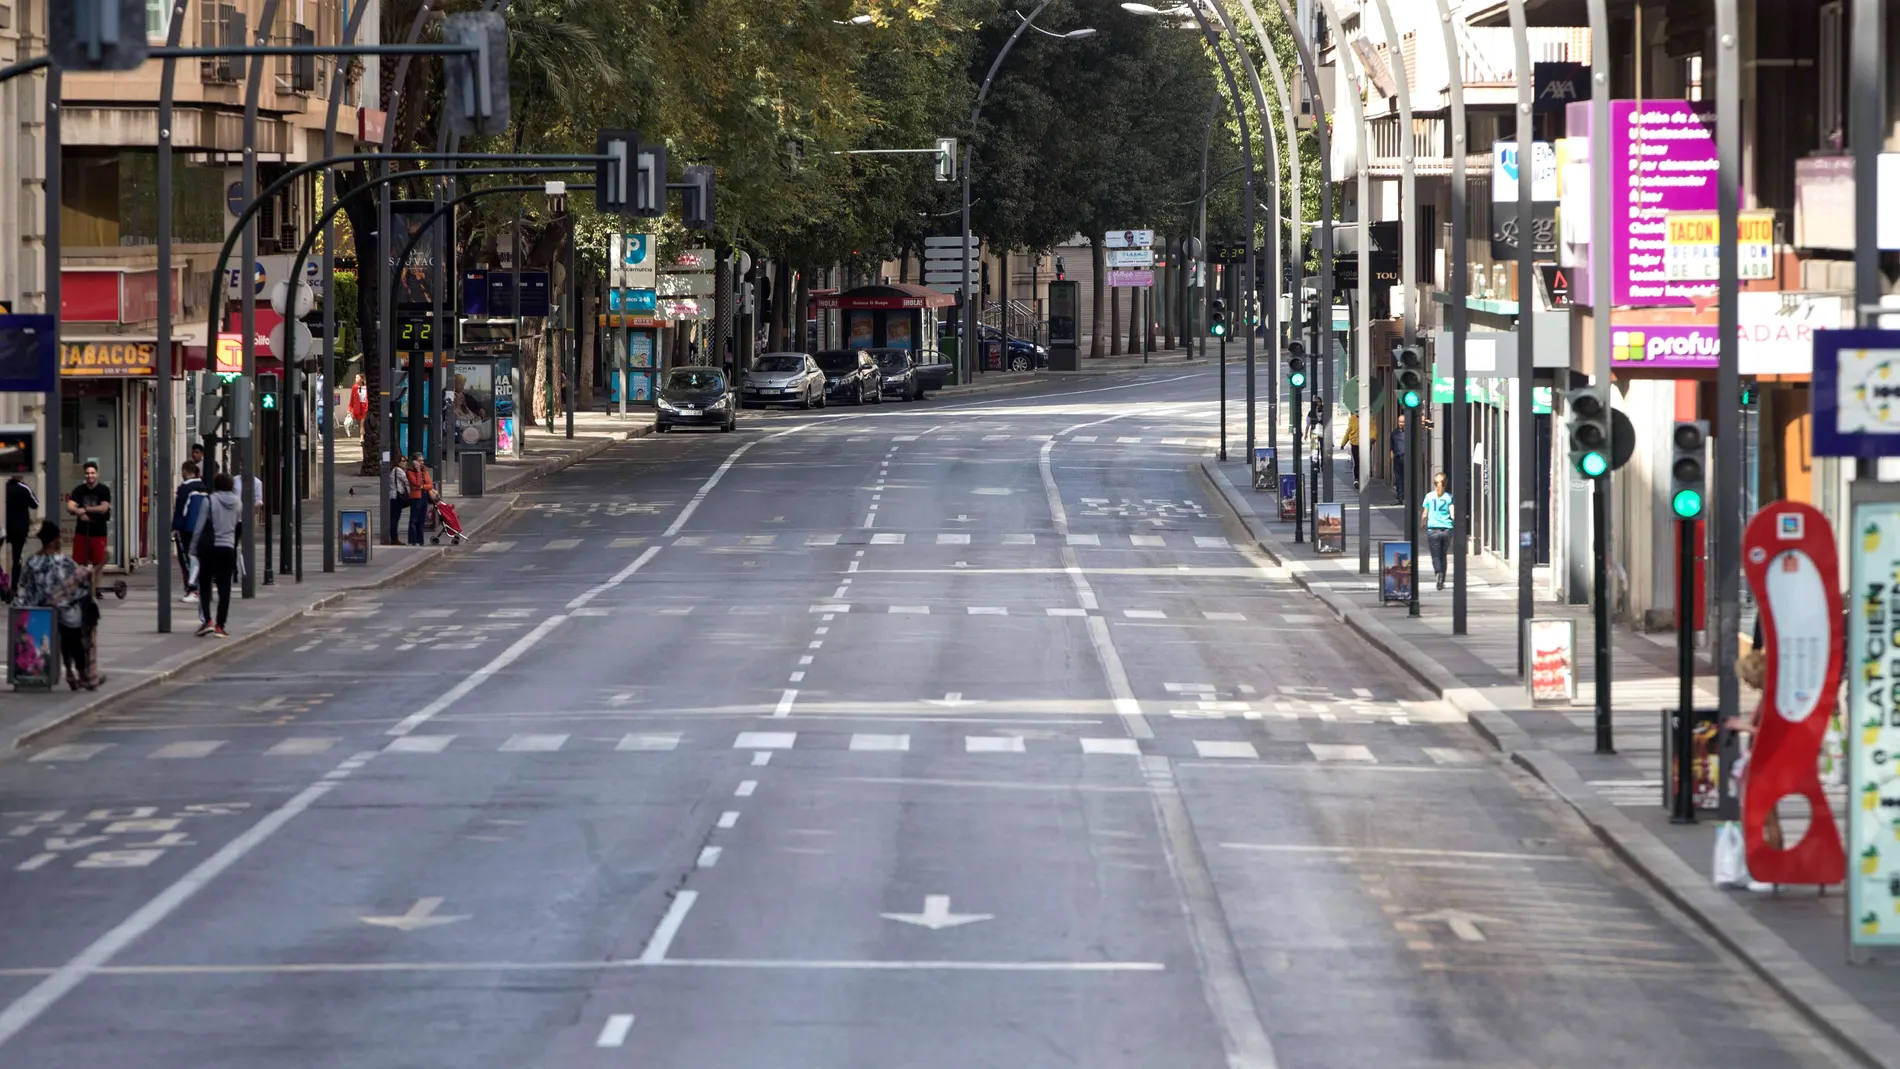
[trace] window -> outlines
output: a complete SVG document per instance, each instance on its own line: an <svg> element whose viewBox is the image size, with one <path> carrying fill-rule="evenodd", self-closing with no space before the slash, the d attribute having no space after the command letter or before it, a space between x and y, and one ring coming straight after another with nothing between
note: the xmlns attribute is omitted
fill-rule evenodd
<svg viewBox="0 0 1900 1069"><path fill-rule="evenodd" d="M201 47L224 46L240 46L247 43L247 17L230 4L222 4L209 0L201 0L200 32L199 43ZM201 77L204 82L212 84L234 84L245 78L244 58L224 56L207 59L201 62Z"/></svg>
<svg viewBox="0 0 1900 1069"><path fill-rule="evenodd" d="M1838 152L1845 146L1845 124L1844 91L1846 79L1845 5L1839 0L1833 0L1820 7L1817 48L1818 100L1816 115L1820 150Z"/></svg>
<svg viewBox="0 0 1900 1069"><path fill-rule="evenodd" d="M167 38L169 30L169 19L173 5L172 0L145 0L146 14L146 35L151 39L162 40Z"/></svg>

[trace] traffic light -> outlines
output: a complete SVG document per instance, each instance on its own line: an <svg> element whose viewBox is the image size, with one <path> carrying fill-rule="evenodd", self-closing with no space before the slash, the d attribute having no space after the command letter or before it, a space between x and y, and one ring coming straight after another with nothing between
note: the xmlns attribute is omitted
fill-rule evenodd
<svg viewBox="0 0 1900 1069"><path fill-rule="evenodd" d="M239 439L251 438L252 432L253 384L249 378L239 377L232 381L232 392L226 409L231 429L231 437Z"/></svg>
<svg viewBox="0 0 1900 1069"><path fill-rule="evenodd" d="M475 54L443 56L443 104L450 132L463 136L495 136L506 132L510 125L509 36L503 15L489 10L449 14L439 31L442 43L472 46Z"/></svg>
<svg viewBox="0 0 1900 1069"><path fill-rule="evenodd" d="M631 215L634 158L638 150L639 132L631 130L602 130L597 132L595 155L612 157L595 163L595 198L597 211L604 214Z"/></svg>
<svg viewBox="0 0 1900 1069"><path fill-rule="evenodd" d="M1289 370L1288 380L1291 388L1297 391L1304 388L1307 380L1305 368L1305 359L1296 355L1290 357L1288 362Z"/></svg>
<svg viewBox="0 0 1900 1069"><path fill-rule="evenodd" d="M197 429L200 437L215 437L220 423L225 419L224 382L216 374L207 374L202 377L197 410Z"/></svg>
<svg viewBox="0 0 1900 1069"><path fill-rule="evenodd" d="M48 46L54 61L63 69L78 71L128 71L140 67L147 59L149 43L146 28L146 3L142 0L63 0L48 6Z"/></svg>
<svg viewBox="0 0 1900 1069"><path fill-rule="evenodd" d="M1417 409L1423 404L1425 386L1422 367L1422 355L1415 346L1401 346L1396 353L1396 386L1398 399L1402 407L1409 410Z"/></svg>
<svg viewBox="0 0 1900 1069"><path fill-rule="evenodd" d="M1208 331L1211 336L1224 338L1228 332L1228 328L1226 320L1226 303L1224 299L1216 297L1212 302Z"/></svg>
<svg viewBox="0 0 1900 1069"><path fill-rule="evenodd" d="M1602 478L1611 468L1611 414L1607 396L1607 386L1589 386L1569 391L1566 395L1566 406L1569 412L1569 437L1571 462L1577 472L1588 479Z"/></svg>
<svg viewBox="0 0 1900 1069"><path fill-rule="evenodd" d="M935 142L936 152L936 181L947 182L955 181L957 177L957 138L937 138Z"/></svg>
<svg viewBox="0 0 1900 1069"><path fill-rule="evenodd" d="M278 397L280 386L279 376L275 373L261 372L258 376L258 385L259 405L262 410L269 411L275 410L278 406Z"/></svg>
<svg viewBox="0 0 1900 1069"><path fill-rule="evenodd" d="M1061 281L1066 280L1066 266L1063 256L1057 255L1055 258L1055 264L1056 280Z"/></svg>
<svg viewBox="0 0 1900 1069"><path fill-rule="evenodd" d="M1706 504L1705 444L1708 436L1708 424L1703 421L1677 421L1672 434L1673 456L1670 472L1671 508L1677 519L1694 520L1703 514Z"/></svg>
<svg viewBox="0 0 1900 1069"><path fill-rule="evenodd" d="M684 226L690 230L708 230L713 227L715 214L715 183L712 165L697 164L684 167L683 182L685 187L681 214Z"/></svg>

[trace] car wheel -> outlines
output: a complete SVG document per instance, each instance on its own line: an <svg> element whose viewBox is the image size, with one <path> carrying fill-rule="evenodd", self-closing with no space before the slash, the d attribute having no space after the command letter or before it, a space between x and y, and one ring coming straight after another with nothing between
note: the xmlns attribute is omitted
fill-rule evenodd
<svg viewBox="0 0 1900 1069"><path fill-rule="evenodd" d="M828 395L821 393L818 395L817 406L820 410L828 408Z"/></svg>
<svg viewBox="0 0 1900 1069"><path fill-rule="evenodd" d="M810 410L815 406L810 392L807 391L802 394L801 401L801 406L806 410Z"/></svg>
<svg viewBox="0 0 1900 1069"><path fill-rule="evenodd" d="M671 428L667 425L663 423L655 423L654 427L655 433L667 433Z"/></svg>
<svg viewBox="0 0 1900 1069"><path fill-rule="evenodd" d="M1031 370L1032 363L1029 357L1019 354L1013 354L1010 359L1009 365L1011 371L1027 371Z"/></svg>
<svg viewBox="0 0 1900 1069"><path fill-rule="evenodd" d="M721 427L722 433L733 433L736 429L736 416Z"/></svg>

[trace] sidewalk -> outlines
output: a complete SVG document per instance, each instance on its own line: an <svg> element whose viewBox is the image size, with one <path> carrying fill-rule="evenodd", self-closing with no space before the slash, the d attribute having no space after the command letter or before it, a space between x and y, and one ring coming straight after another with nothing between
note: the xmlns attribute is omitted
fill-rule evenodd
<svg viewBox="0 0 1900 1069"><path fill-rule="evenodd" d="M1278 522L1275 496L1238 489L1251 485L1246 463L1203 460L1202 471L1260 547L1345 623L1424 685L1463 712L1484 738L1550 787L1627 863L1867 1066L1900 1067L1900 967L1847 965L1841 889L1792 888L1770 894L1717 889L1710 878L1715 822L1673 826L1662 800L1661 710L1677 705L1676 651L1669 635L1657 639L1618 627L1612 637L1614 755L1595 754L1593 626L1588 607L1539 601L1534 615L1576 618L1578 695L1574 706L1532 708L1516 670L1516 582L1515 566L1477 555L1468 558L1468 635L1451 635L1451 590L1434 590L1428 557L1420 560L1420 617L1408 617L1405 606L1378 604L1377 541L1404 538L1402 511L1385 485L1369 483L1374 575L1358 573L1358 502L1347 463L1335 457L1335 498L1345 504L1347 551L1343 557L1318 557L1310 543L1294 544L1292 524ZM1714 706L1716 680L1699 657L1695 704ZM1830 805L1842 816L1843 791L1830 787Z"/></svg>
<svg viewBox="0 0 1900 1069"><path fill-rule="evenodd" d="M263 583L264 546L258 542L256 597L240 600L234 585L228 639L196 638L196 602L173 601L170 633L157 633L157 569L149 564L125 575L108 575L107 582L125 579L129 591L123 601L104 595L98 636L99 668L108 680L97 692L71 691L62 684L50 693L0 691L0 758L48 734L94 717L112 704L228 653L352 592L399 584L444 553L462 551L449 545L416 547L375 545L370 564L322 572L322 520L320 499L314 496L305 503L302 583L280 574L270 586ZM509 491L607 449L612 443L650 433L651 417L621 421L605 413L576 413L576 437L564 438L564 421L557 420L556 435L528 430L526 456L498 461L489 467L485 497L462 498L452 478L443 489L456 506L469 537L511 512L516 496ZM335 481L338 506L380 509L381 495L377 478L359 475L361 449L356 439L338 439ZM171 578L174 599L182 593L182 574L174 567Z"/></svg>

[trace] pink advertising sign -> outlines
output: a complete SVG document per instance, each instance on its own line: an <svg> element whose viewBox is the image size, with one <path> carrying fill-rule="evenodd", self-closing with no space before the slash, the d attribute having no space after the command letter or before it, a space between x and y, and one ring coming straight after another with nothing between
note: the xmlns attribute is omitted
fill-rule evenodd
<svg viewBox="0 0 1900 1069"><path fill-rule="evenodd" d="M1668 100L1642 101L1619 100L1610 102L1612 277L1611 305L1624 306L1687 306L1696 298L1715 295L1715 282L1668 280L1665 259L1668 240L1667 218L1672 212L1717 211L1719 197L1717 148L1715 143L1713 106L1709 103ZM1573 137L1591 137L1589 102L1576 102L1568 106L1567 127ZM1596 304L1584 271L1577 302Z"/></svg>
<svg viewBox="0 0 1900 1069"><path fill-rule="evenodd" d="M1108 285L1115 287L1152 287L1154 283L1154 271L1150 269L1131 270L1109 270L1108 275Z"/></svg>

